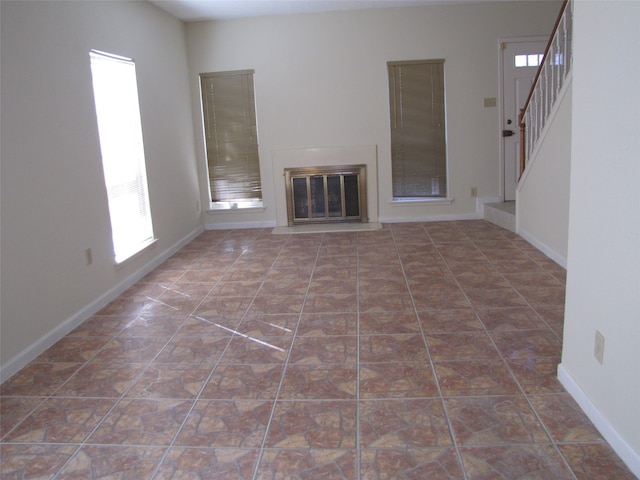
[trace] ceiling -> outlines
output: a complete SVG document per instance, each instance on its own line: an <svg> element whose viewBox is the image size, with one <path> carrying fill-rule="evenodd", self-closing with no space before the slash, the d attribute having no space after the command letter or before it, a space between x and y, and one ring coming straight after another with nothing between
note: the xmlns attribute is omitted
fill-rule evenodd
<svg viewBox="0 0 640 480"><path fill-rule="evenodd" d="M176 17L184 21L192 21L275 15L279 15L333 11L414 6L455 3L469 3L487 0L149 0L154 4Z"/></svg>

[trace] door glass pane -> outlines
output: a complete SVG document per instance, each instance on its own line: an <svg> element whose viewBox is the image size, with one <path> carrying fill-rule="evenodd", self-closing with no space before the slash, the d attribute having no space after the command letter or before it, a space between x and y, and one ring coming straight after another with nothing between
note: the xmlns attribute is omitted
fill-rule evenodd
<svg viewBox="0 0 640 480"><path fill-rule="evenodd" d="M307 183L305 178L294 178L292 181L293 187L294 209L294 218L309 218L309 210L307 188Z"/></svg>
<svg viewBox="0 0 640 480"><path fill-rule="evenodd" d="M340 175L327 175L327 188L328 196L329 216L331 217L342 217L342 201Z"/></svg>
<svg viewBox="0 0 640 480"><path fill-rule="evenodd" d="M326 216L325 211L324 177L325 176L310 176L311 202L312 218L322 218Z"/></svg>
<svg viewBox="0 0 640 480"><path fill-rule="evenodd" d="M344 175L344 184L345 208L347 217L360 217L359 205L358 184L358 175Z"/></svg>

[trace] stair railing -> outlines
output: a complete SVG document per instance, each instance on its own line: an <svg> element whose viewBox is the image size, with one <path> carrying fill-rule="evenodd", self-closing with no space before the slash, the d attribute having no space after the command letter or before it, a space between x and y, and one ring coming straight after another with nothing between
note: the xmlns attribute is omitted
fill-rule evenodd
<svg viewBox="0 0 640 480"><path fill-rule="evenodd" d="M527 162L539 139L551 111L558 97L572 66L572 34L573 0L564 0L542 60L535 76L527 99L519 114L520 140L520 177L524 173Z"/></svg>

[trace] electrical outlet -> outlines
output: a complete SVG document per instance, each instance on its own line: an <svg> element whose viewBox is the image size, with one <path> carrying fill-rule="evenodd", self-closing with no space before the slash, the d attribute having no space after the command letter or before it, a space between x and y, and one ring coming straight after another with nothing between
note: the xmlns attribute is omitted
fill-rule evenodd
<svg viewBox="0 0 640 480"><path fill-rule="evenodd" d="M478 193L477 188L478 187L471 187L471 196L472 198L476 198Z"/></svg>
<svg viewBox="0 0 640 480"><path fill-rule="evenodd" d="M602 333L596 330L595 335L594 355L600 364L603 364L604 351L605 339Z"/></svg>

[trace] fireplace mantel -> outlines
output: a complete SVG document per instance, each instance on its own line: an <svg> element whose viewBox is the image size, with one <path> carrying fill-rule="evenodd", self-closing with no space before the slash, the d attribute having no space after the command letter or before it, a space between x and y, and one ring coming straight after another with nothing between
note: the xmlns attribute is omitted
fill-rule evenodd
<svg viewBox="0 0 640 480"><path fill-rule="evenodd" d="M290 168L319 167L326 167L338 165L351 165L362 164L366 165L367 185L366 197L367 201L367 214L370 222L378 222L377 159L377 146L364 146L330 147L279 150L272 151L274 186L276 201L276 218L278 226L286 227L288 223L285 178L285 169Z"/></svg>

